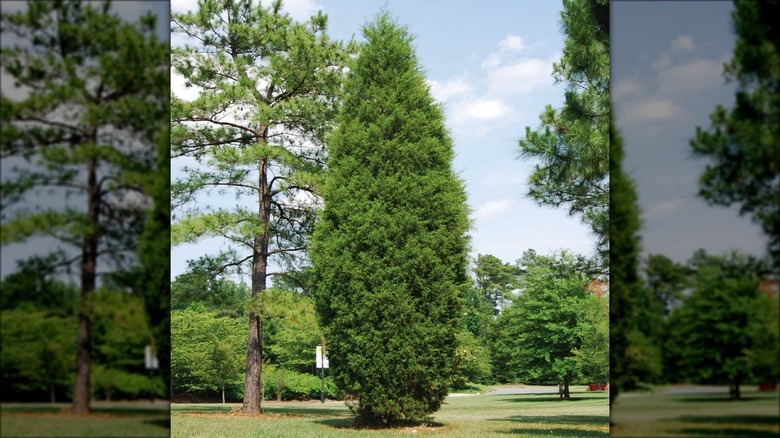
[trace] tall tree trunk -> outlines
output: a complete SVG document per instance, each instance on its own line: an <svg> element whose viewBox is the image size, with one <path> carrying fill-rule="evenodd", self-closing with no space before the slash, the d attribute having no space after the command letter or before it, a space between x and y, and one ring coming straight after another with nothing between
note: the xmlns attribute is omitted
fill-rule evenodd
<svg viewBox="0 0 780 438"><path fill-rule="evenodd" d="M95 288L99 216L99 192L97 182L97 157L91 157L88 163L88 220L90 227L84 238L82 249L81 291L82 304L79 309L79 324L77 342L77 359L73 401L73 412L79 414L88 414L90 409L91 388L90 381L91 349L91 330L90 311L88 301L90 295ZM94 136L91 141L94 145Z"/></svg>
<svg viewBox="0 0 780 438"><path fill-rule="evenodd" d="M565 400L569 400L570 398L570 392L569 388L570 380L570 375L568 372L565 377L564 377L562 398Z"/></svg>
<svg viewBox="0 0 780 438"><path fill-rule="evenodd" d="M55 396L55 385L52 383L50 386L50 400L51 404L55 404L56 403Z"/></svg>
<svg viewBox="0 0 780 438"><path fill-rule="evenodd" d="M247 414L256 413L261 413L262 391L261 383L262 369L262 311L259 306L265 287L269 238L268 226L270 215L270 192L267 182L267 160L260 160L258 167L259 171L259 203L258 216L264 225L262 234L255 235L253 256L252 275L252 298L256 300L258 306L249 313L249 334L247 350L247 362L244 393L243 412Z"/></svg>
<svg viewBox="0 0 780 438"><path fill-rule="evenodd" d="M222 383L222 404L225 404L225 385L226 384Z"/></svg>

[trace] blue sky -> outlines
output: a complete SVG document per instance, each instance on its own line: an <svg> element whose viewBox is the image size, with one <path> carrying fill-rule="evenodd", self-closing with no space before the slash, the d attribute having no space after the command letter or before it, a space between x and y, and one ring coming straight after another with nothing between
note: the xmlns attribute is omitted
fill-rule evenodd
<svg viewBox="0 0 780 438"><path fill-rule="evenodd" d="M734 103L735 86L724 79L722 66L731 56L735 40L730 20L731 2L613 2L611 12L611 85L614 120L623 138L626 155L624 167L636 182L643 222L642 238L643 254L664 254L679 262L687 261L696 249L703 248L710 253L721 254L731 249L738 249L748 254L764 255L766 240L759 227L746 216L739 216L738 208L712 207L696 196L698 179L708 160L691 157L689 141L694 137L697 125L706 128L710 126L709 118L718 103L730 108Z"/></svg>
<svg viewBox="0 0 780 438"><path fill-rule="evenodd" d="M539 206L525 197L527 179L533 165L518 159L517 140L524 134L526 125L535 128L539 125L538 117L546 104L561 105L564 88L562 84L555 85L551 76L552 62L560 58L563 42L559 20L562 3L557 1L518 2L514 1L367 1L287 0L284 7L295 19L304 20L320 8L329 16L329 34L332 39L363 41L360 28L385 5L414 36L417 53L434 95L445 107L448 127L453 137L456 156L453 167L465 181L475 227L472 231L472 254L492 254L507 262L516 261L528 248L543 253L566 248L578 253L593 254L594 244L588 228L563 210ZM187 259L214 252L221 246L217 240L172 248L172 277L184 273ZM171 6L173 11L194 10L196 0L174 0ZM171 81L173 94L188 93L182 87L182 81L175 78ZM174 45L183 41L175 35L171 40Z"/></svg>

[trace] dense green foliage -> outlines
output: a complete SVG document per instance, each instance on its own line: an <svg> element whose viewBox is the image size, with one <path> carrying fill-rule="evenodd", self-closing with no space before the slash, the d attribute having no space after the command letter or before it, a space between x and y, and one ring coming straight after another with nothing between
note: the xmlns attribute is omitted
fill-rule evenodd
<svg viewBox="0 0 780 438"><path fill-rule="evenodd" d="M601 310L600 300L596 300L596 312L592 311L594 302L588 289L589 276L579 269L576 257L564 251L558 254L547 256L534 255L533 259L526 258L527 262L520 293L498 318L494 352L495 367L500 381L518 381L531 384L563 384L563 397L569 398L569 383L581 380L583 359L576 360L578 350L600 362L604 367L594 371L591 363L586 367L589 375L602 378L608 374L608 364L604 356L608 350L605 332L596 336L591 332L595 327L603 331L606 313Z"/></svg>
<svg viewBox="0 0 780 438"><path fill-rule="evenodd" d="M475 287L480 290L485 298L492 306L494 310L494 315L498 315L507 300L511 300L511 292L517 287L520 270L517 266L509 263L505 263L496 257L488 254L478 254L473 271L475 279Z"/></svg>
<svg viewBox="0 0 780 438"><path fill-rule="evenodd" d="M709 160L699 180L699 195L713 205L740 205L740 214L750 214L769 238L768 249L775 258L776 266L780 266L780 37L775 17L780 13L780 1L774 0L761 1L735 0L732 21L737 37L732 58L725 66L726 78L737 83L736 103L729 111L720 104L711 116L711 125L707 130L697 127L695 139L690 142L695 155Z"/></svg>
<svg viewBox="0 0 780 438"><path fill-rule="evenodd" d="M177 73L183 76L187 87L197 87L203 91L192 102L174 95L171 110L172 158L185 157L197 162L196 167L187 167L172 188L173 208L172 243L192 242L211 237L223 239L225 250L202 260L213 278L233 270L251 273L251 295L257 303L265 290L269 263L297 265L313 227L322 167L325 159L324 139L333 124L335 100L342 83L342 67L348 63L348 56L340 43L331 42L326 34L327 17L320 12L307 23L297 23L281 11L281 0L262 6L250 0L206 0L198 3L197 10L172 14L172 31L187 38L185 46L173 48L172 63ZM262 331L262 308L255 306L249 310L244 403L244 413L257 413L261 409ZM235 206L228 208L203 198L215 192L238 199Z"/></svg>
<svg viewBox="0 0 780 438"><path fill-rule="evenodd" d="M610 219L609 223L610 237L610 358L611 373L610 397L613 401L620 391L635 384L636 377L631 374L630 367L632 363L629 353L630 344L629 339L633 332L636 319L636 299L634 295L642 286L639 275L640 230L640 221L636 190L633 182L622 168L624 155L622 141L611 123L610 128Z"/></svg>
<svg viewBox="0 0 780 438"><path fill-rule="evenodd" d="M77 0L53 2L28 2L26 10L2 14L2 31L7 37L14 36L16 44L2 47L3 67L17 86L29 91L20 98L6 95L10 88L4 87L1 105L2 127L1 156L25 161L25 165L14 168L2 179L2 243L21 242L33 237L52 237L69 248L51 267L67 267L77 263L81 272L80 293L86 301L97 285L98 265L104 273L130 268L125 262L137 247L147 214L146 199L150 196L149 175L157 171L155 141L167 111L169 90L168 44L160 41L154 31L155 17L148 13L135 24L127 23L111 11L110 1L95 5ZM79 313L77 351L77 369L73 395L73 410L83 414L90 409L90 314L82 306ZM149 307L160 306L160 300Z"/></svg>
<svg viewBox="0 0 780 438"><path fill-rule="evenodd" d="M245 324L250 294L248 287L225 278L212 279L208 274L191 264L191 270L177 277L172 285L172 374L172 389L176 400L217 400L232 402L243 398L244 360L247 340L241 328ZM321 385L319 373L314 370L314 349L323 342L317 322L312 298L291 290L270 288L262 296L264 330L263 335L263 357L266 364L262 376L264 399L302 400L319 398ZM331 378L326 378L326 396L334 398L338 395Z"/></svg>
<svg viewBox="0 0 780 438"><path fill-rule="evenodd" d="M691 261L695 270L695 284L692 294L686 297L682 306L673 312L669 321L669 335L666 355L668 359L667 371L673 381L685 381L714 384L730 384L734 386L732 396L739 399L739 385L750 381L755 382L757 376L776 383L778 376L778 348L776 306L771 304L777 297L771 299L759 291L760 276L748 259L736 253L719 257L700 252Z"/></svg>
<svg viewBox="0 0 780 438"><path fill-rule="evenodd" d="M60 401L72 398L76 353L78 289L75 285L40 276L38 272L23 269L5 278L0 287L3 291L0 339L3 348L0 363L2 370L2 401ZM90 295L88 306L92 321L94 349L93 353L92 394L102 399L135 399L148 396L151 381L144 368L144 347L149 341L151 333L143 311L143 303L139 298L120 291L99 289ZM165 383L158 378L152 382L156 396L164 396L167 392ZM57 302L42 302L40 298L49 295ZM24 286L26 294L16 294L20 286Z"/></svg>
<svg viewBox="0 0 780 438"><path fill-rule="evenodd" d="M325 335L332 372L338 387L353 401L350 405L362 424L384 424L423 420L440 407L451 382L457 332L463 310L460 296L466 286L468 213L463 185L451 169L453 157L452 142L445 127L441 108L434 103L412 45L412 35L384 12L362 29L366 40L349 74L337 129L329 141L328 175L323 195L325 207L313 237L311 258L318 276L315 299Z"/></svg>
<svg viewBox="0 0 780 438"><path fill-rule="evenodd" d="M554 65L553 78L566 84L565 100L562 109L555 109L549 104L540 116L541 126L536 130L526 127L525 139L519 142L522 157L541 160L530 177L528 195L541 204L556 206L568 206L570 215L579 215L584 222L590 225L597 238L597 246L603 258L602 269L607 272L606 258L609 245L609 132L610 114L609 83L609 2L605 0L564 0L561 16L562 30L566 37L561 61Z"/></svg>

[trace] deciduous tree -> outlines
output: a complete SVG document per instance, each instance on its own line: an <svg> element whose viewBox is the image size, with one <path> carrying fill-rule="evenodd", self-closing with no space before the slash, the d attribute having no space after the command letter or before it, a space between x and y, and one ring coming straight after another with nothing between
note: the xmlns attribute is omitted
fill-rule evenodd
<svg viewBox="0 0 780 438"><path fill-rule="evenodd" d="M506 376L511 376L528 383L558 383L562 385L561 398L569 399L569 384L581 374L574 353L582 344L582 309L588 295L588 276L577 269L577 259L565 251L551 256L537 256L534 263L527 266L521 293L513 301L512 305L499 316L494 355L498 368L503 368Z"/></svg>

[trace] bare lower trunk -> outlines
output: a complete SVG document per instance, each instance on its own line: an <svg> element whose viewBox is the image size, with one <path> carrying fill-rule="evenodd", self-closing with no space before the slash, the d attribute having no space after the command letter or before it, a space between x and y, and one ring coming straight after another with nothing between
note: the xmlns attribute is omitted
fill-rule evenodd
<svg viewBox="0 0 780 438"><path fill-rule="evenodd" d="M55 404L56 403L55 396L55 385L53 384L51 385L50 386L50 400L51 404Z"/></svg>
<svg viewBox="0 0 780 438"><path fill-rule="evenodd" d="M735 381L730 384L730 399L734 399L737 400L741 399L740 385L739 382Z"/></svg>
<svg viewBox="0 0 780 438"><path fill-rule="evenodd" d="M81 295L82 302L79 311L79 322L77 342L77 359L73 398L73 412L79 414L89 413L91 397L90 370L91 358L91 326L88 299L95 286L98 233L99 213L99 192L97 182L97 158L90 158L88 165L88 220L90 227L84 238L82 250Z"/></svg>
<svg viewBox="0 0 780 438"><path fill-rule="evenodd" d="M225 386L223 382L222 387L222 403L225 404Z"/></svg>
<svg viewBox="0 0 780 438"><path fill-rule="evenodd" d="M570 389L569 391L570 376L568 375L566 376L565 376L563 381L559 386L559 393L561 400L569 400L570 398Z"/></svg>
<svg viewBox="0 0 780 438"><path fill-rule="evenodd" d="M249 313L249 334L247 350L247 362L243 406L243 412L249 414L262 412L262 400L263 396L261 383L262 369L262 311L259 304L265 289L266 267L268 252L269 234L268 227L265 226L262 233L255 237L252 271L252 296L256 301L257 306ZM266 160L261 160L258 166L259 174L259 205L258 216L262 223L268 225L270 216L270 195L267 185L267 164Z"/></svg>

